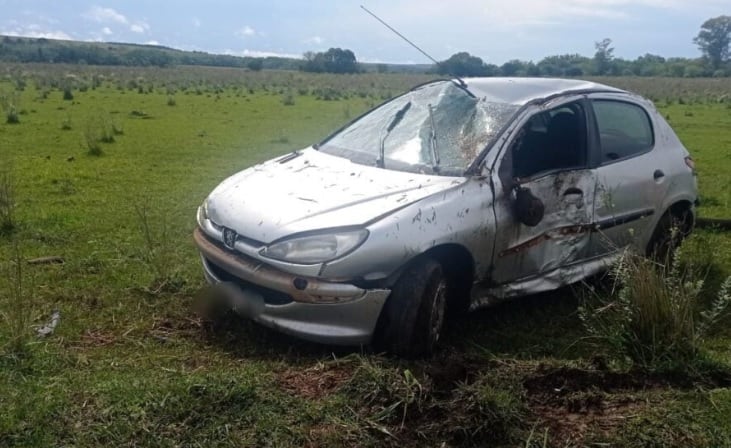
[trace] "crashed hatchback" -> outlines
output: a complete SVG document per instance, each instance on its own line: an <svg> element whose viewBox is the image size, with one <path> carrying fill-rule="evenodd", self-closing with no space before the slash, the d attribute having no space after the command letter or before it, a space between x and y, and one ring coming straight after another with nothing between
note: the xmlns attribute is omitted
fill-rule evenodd
<svg viewBox="0 0 731 448"><path fill-rule="evenodd" d="M648 100L617 88L579 80L512 78L442 80L420 85L359 117L318 144L248 168L221 182L199 208L194 236L214 298L241 315L280 331L317 342L352 345L365 344L401 355L429 354L439 337L446 311L469 311L513 297L555 289L605 270L628 246L645 253L662 252L693 228L697 195L693 161L669 125Z"/></svg>

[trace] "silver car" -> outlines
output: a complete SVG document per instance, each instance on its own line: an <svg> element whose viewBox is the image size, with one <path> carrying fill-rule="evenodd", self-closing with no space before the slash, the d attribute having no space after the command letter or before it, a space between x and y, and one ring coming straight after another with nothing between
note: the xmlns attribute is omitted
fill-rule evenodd
<svg viewBox="0 0 731 448"><path fill-rule="evenodd" d="M646 98L615 88L581 80L510 78L439 80L421 85L359 117L318 144L243 170L220 183L199 208L194 238L201 255L205 276L227 307L266 326L312 341L349 345L372 344L376 349L409 356L429 354L439 337L446 311L467 311L514 297L560 288L606 269L627 246L646 253L663 252L694 226L697 191L693 160L666 121Z"/></svg>

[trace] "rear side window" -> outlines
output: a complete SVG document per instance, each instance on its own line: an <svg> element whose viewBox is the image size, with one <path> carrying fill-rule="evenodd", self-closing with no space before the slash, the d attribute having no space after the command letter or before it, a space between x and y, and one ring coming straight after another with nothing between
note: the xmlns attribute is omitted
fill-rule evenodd
<svg viewBox="0 0 731 448"><path fill-rule="evenodd" d="M593 105L600 137L601 151L601 160L603 164L637 155L650 150L654 145L654 133L649 117L643 108L631 103L607 100L594 100Z"/></svg>

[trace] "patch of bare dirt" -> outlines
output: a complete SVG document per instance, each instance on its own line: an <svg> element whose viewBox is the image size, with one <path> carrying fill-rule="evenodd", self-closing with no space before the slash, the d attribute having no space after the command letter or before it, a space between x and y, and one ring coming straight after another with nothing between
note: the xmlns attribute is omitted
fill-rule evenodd
<svg viewBox="0 0 731 448"><path fill-rule="evenodd" d="M277 381L281 387L292 394L303 398L312 399L319 399L331 393L336 391L347 381L351 378L353 371L352 366L341 364L330 364L318 363L311 367L303 369L299 368L291 368L277 374Z"/></svg>
<svg viewBox="0 0 731 448"><path fill-rule="evenodd" d="M114 333L100 329L87 329L82 332L78 341L70 341L70 347L78 349L87 349L107 346L117 342L117 337Z"/></svg>
<svg viewBox="0 0 731 448"><path fill-rule="evenodd" d="M156 317L153 321L152 325L149 331L153 338L163 341L170 339L179 334L188 335L198 334L203 327L203 323L201 319L197 317L191 318L186 317L182 318Z"/></svg>
<svg viewBox="0 0 731 448"><path fill-rule="evenodd" d="M561 400L554 399L544 402L537 396L528 396L528 407L542 427L548 428L550 438L555 445L562 446L581 445L588 434L594 437L615 433L630 419L639 413L647 404L646 400L630 394L612 395L597 391L587 393L575 394L565 397Z"/></svg>
<svg viewBox="0 0 731 448"><path fill-rule="evenodd" d="M702 385L711 385L715 386L727 384L728 380L721 375L699 378L668 374L662 375L636 371L622 372L564 367L553 368L539 365L535 372L528 374L523 380L528 408L535 416L539 424L548 428L551 440L556 444L581 445L588 434L594 437L616 433L629 420L638 414L649 405L646 395L642 395L643 391L671 389L687 389Z"/></svg>

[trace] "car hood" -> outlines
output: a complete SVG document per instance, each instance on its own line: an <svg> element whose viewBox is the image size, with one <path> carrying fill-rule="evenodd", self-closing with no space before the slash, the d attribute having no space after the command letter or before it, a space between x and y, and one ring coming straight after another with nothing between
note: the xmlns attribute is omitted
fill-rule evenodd
<svg viewBox="0 0 731 448"><path fill-rule="evenodd" d="M310 148L257 165L240 172L223 181L206 199L208 216L215 224L233 229L241 236L265 243L296 233L326 228L363 225L421 199L461 184L467 180L462 177L450 177L401 172L355 164L346 159L330 155Z"/></svg>

